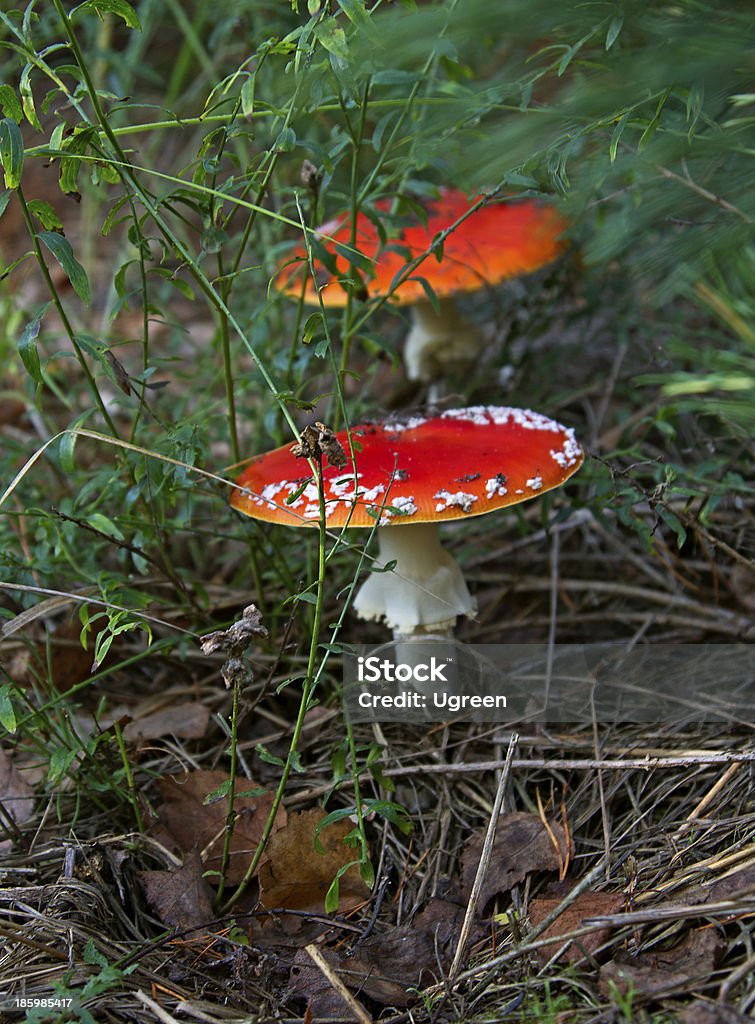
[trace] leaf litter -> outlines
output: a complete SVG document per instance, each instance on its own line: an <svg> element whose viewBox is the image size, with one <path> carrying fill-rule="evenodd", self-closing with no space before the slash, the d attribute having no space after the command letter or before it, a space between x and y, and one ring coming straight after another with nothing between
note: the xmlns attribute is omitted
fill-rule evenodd
<svg viewBox="0 0 755 1024"><path fill-rule="evenodd" d="M225 790L229 782L227 773L217 770L196 770L181 776L167 776L159 781L158 788L163 801L158 810L159 820L177 849L183 853L199 851L206 872L221 872L222 854L228 810L227 796L211 796ZM238 885L244 877L249 863L262 837L264 826L273 804L274 794L262 791L257 794L255 784L249 780L237 779L234 807L235 817L228 862L224 875L227 885ZM286 822L286 810L281 807L276 814L273 829L282 829Z"/></svg>

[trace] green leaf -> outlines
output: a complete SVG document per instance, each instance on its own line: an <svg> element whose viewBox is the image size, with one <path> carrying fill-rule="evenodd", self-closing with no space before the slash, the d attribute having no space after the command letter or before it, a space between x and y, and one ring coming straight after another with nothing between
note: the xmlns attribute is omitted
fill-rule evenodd
<svg viewBox="0 0 755 1024"><path fill-rule="evenodd" d="M315 357L320 358L324 358L329 350L330 344L330 340L328 337L324 337L318 341L313 350Z"/></svg>
<svg viewBox="0 0 755 1024"><path fill-rule="evenodd" d="M44 231L38 234L39 238L64 271L76 293L85 304L89 304L91 300L91 293L88 278L85 270L75 258L71 245L65 237L54 232Z"/></svg>
<svg viewBox="0 0 755 1024"><path fill-rule="evenodd" d="M397 559L392 559L381 565L377 563L373 563L370 567L369 571L375 573L389 573L394 571L397 565ZM386 509L381 507L379 510L367 509L370 514L374 513L374 518L382 517Z"/></svg>
<svg viewBox="0 0 755 1024"><path fill-rule="evenodd" d="M296 490L285 499L285 504L291 505L297 500L308 486L313 482L312 476L308 477L298 486Z"/></svg>
<svg viewBox="0 0 755 1024"><path fill-rule="evenodd" d="M59 458L61 467L66 475L72 476L75 470L74 451L78 436L75 432L89 417L94 412L94 408L90 408L74 419L61 439L59 447Z"/></svg>
<svg viewBox="0 0 755 1024"><path fill-rule="evenodd" d="M203 251L210 254L218 253L227 242L229 237L225 231L213 225L209 225L202 233L200 241Z"/></svg>
<svg viewBox="0 0 755 1024"><path fill-rule="evenodd" d="M16 189L20 183L24 159L24 147L19 125L11 118L5 118L0 123L0 162L3 168L5 184L8 189Z"/></svg>
<svg viewBox="0 0 755 1024"><path fill-rule="evenodd" d="M687 538L687 532L683 524L676 515L665 507L661 506L658 510L659 517L676 535L678 549L682 548Z"/></svg>
<svg viewBox="0 0 755 1024"><path fill-rule="evenodd" d="M307 319L304 325L302 333L302 344L309 345L313 340L316 333L323 325L322 313L318 311L311 314Z"/></svg>
<svg viewBox="0 0 755 1024"><path fill-rule="evenodd" d="M52 752L49 763L47 781L50 783L57 783L66 773L78 755L77 750L70 750L63 747L60 747Z"/></svg>
<svg viewBox="0 0 755 1024"><path fill-rule="evenodd" d="M19 123L23 116L23 109L19 98L14 89L6 83L0 86L0 105L5 116Z"/></svg>
<svg viewBox="0 0 755 1024"><path fill-rule="evenodd" d="M573 58L579 49L579 45L574 45L567 48L557 67L557 76L561 77L567 69Z"/></svg>
<svg viewBox="0 0 755 1024"><path fill-rule="evenodd" d="M11 697L12 688L8 683L0 688L0 723L8 733L15 733L17 726L17 721Z"/></svg>
<svg viewBox="0 0 755 1024"><path fill-rule="evenodd" d="M206 795L202 801L203 805L209 805L227 797L230 791L231 785L231 779L229 778L221 783L216 789Z"/></svg>
<svg viewBox="0 0 755 1024"><path fill-rule="evenodd" d="M101 231L102 236L105 237L110 233L115 223L119 223L128 218L125 216L116 222L116 217L122 208L129 200L129 195L124 195L114 202L113 206L105 218Z"/></svg>
<svg viewBox="0 0 755 1024"><path fill-rule="evenodd" d="M53 207L48 202L37 199L28 200L28 209L40 222L44 229L60 231L64 226Z"/></svg>
<svg viewBox="0 0 755 1024"><path fill-rule="evenodd" d="M254 112L255 84L255 75L248 76L242 85L240 97L241 101L242 113L245 117L251 117Z"/></svg>
<svg viewBox="0 0 755 1024"><path fill-rule="evenodd" d="M616 158L618 147L629 117L629 113L625 113L618 121L612 133L609 148L610 163L614 163Z"/></svg>
<svg viewBox="0 0 755 1024"><path fill-rule="evenodd" d="M369 17L365 9L364 0L338 0L339 7L353 24L359 27L369 24Z"/></svg>
<svg viewBox="0 0 755 1024"><path fill-rule="evenodd" d="M97 948L92 937L89 937L83 951L83 958L86 963L103 968L108 967L108 962L105 957Z"/></svg>
<svg viewBox="0 0 755 1024"><path fill-rule="evenodd" d="M382 766L378 764L369 766L370 773L376 784L387 792L394 792L396 787L392 779L385 775Z"/></svg>
<svg viewBox="0 0 755 1024"><path fill-rule="evenodd" d="M365 859L359 861L359 869L360 875L369 889L373 889L375 884L375 875L374 868L370 860Z"/></svg>
<svg viewBox="0 0 755 1024"><path fill-rule="evenodd" d="M38 353L36 345L36 340L38 336L42 319L49 305L49 302L23 330L18 342L18 350L25 368L36 384L40 385L44 382Z"/></svg>
<svg viewBox="0 0 755 1024"><path fill-rule="evenodd" d="M0 217L1 217L8 205L12 192L9 188L0 193Z"/></svg>
<svg viewBox="0 0 755 1024"><path fill-rule="evenodd" d="M96 512L88 516L86 520L92 527L105 535L121 541L125 539L124 535L117 525L108 517L100 513Z"/></svg>
<svg viewBox="0 0 755 1024"><path fill-rule="evenodd" d="M274 144L274 149L279 152L289 152L295 147L297 139L295 131L290 127L285 127L278 136Z"/></svg>
<svg viewBox="0 0 755 1024"><path fill-rule="evenodd" d="M315 36L322 46L335 56L345 61L350 57L345 33L343 29L333 18L329 18L317 24L315 31Z"/></svg>
<svg viewBox="0 0 755 1024"><path fill-rule="evenodd" d="M618 37L622 29L624 20L623 16L615 16L610 23L607 32L605 46L606 51L610 50Z"/></svg>
<svg viewBox="0 0 755 1024"><path fill-rule="evenodd" d="M91 126L79 130L75 130L73 135L66 139L62 147L68 155L60 159L60 167L59 182L62 191L67 194L78 192L78 176L81 164L79 156L84 154L88 150L95 131Z"/></svg>
<svg viewBox="0 0 755 1024"><path fill-rule="evenodd" d="M639 140L637 150L638 153L642 153L652 139L658 127L659 120L657 117L648 123Z"/></svg>
<svg viewBox="0 0 755 1024"><path fill-rule="evenodd" d="M41 132L42 128L36 113L34 98L30 81L30 77L33 65L29 63L24 68L20 78L19 87L24 115L31 126Z"/></svg>
<svg viewBox="0 0 755 1024"><path fill-rule="evenodd" d="M281 767L285 767L285 761L269 752L262 744L258 743L254 748L261 760L266 763Z"/></svg>
<svg viewBox="0 0 755 1024"><path fill-rule="evenodd" d="M376 152L380 152L384 135L387 129L395 120L400 115L395 111L389 111L387 114L383 115L377 123L373 132L371 143L373 148Z"/></svg>
<svg viewBox="0 0 755 1024"><path fill-rule="evenodd" d="M94 10L101 18L106 14L112 14L122 19L129 28L141 31L141 25L136 12L132 6L124 0L85 0L71 12L71 16L85 9Z"/></svg>
<svg viewBox="0 0 755 1024"><path fill-rule="evenodd" d="M326 913L334 913L338 910L340 894L340 875L336 875L327 892L325 897L324 906Z"/></svg>

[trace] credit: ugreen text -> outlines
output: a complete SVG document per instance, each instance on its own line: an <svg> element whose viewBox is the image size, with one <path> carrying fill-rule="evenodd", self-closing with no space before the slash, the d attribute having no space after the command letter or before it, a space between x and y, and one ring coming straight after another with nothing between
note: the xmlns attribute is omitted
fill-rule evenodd
<svg viewBox="0 0 755 1024"><path fill-rule="evenodd" d="M454 713L467 709L496 708L507 708L507 700L505 695L450 694L444 691L436 691L429 694L420 693L414 690L407 690L395 695L377 694L366 691L360 692L358 699L359 706L366 709L373 708L388 709L392 708L407 709L425 709L429 706L438 709L444 709Z"/></svg>

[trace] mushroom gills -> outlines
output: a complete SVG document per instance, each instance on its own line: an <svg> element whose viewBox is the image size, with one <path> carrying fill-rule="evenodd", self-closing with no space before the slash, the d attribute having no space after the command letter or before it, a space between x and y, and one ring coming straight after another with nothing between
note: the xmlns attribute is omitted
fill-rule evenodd
<svg viewBox="0 0 755 1024"><path fill-rule="evenodd" d="M395 560L395 569L389 572L373 572L362 586L352 606L359 617L369 620L384 620L392 629L396 640L426 635L451 635L458 615L475 615L477 605L469 592L458 563L440 544L437 526L431 523L391 525L378 530L379 548L378 565L383 566Z"/></svg>

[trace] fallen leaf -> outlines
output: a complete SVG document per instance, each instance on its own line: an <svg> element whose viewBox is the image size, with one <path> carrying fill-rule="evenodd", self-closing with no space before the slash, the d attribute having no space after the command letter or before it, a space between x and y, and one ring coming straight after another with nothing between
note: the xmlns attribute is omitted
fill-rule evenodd
<svg viewBox="0 0 755 1024"><path fill-rule="evenodd" d="M601 967L600 974L600 987L603 994L611 997L610 981L624 994L630 989L644 996L654 998L692 990L698 983L709 981L723 947L723 942L716 932L710 928L691 930L682 942L667 950L642 953L634 957L622 952L618 953L612 962Z"/></svg>
<svg viewBox="0 0 755 1024"><path fill-rule="evenodd" d="M134 717L123 730L124 739L130 742L156 739L167 736L171 736L181 739L200 739L205 735L211 712L207 707L199 703L184 703L167 707L141 717Z"/></svg>
<svg viewBox="0 0 755 1024"><path fill-rule="evenodd" d="M54 631L47 629L48 637L47 642L39 644L37 652L37 660L44 666L45 677L49 668L49 676L54 687L60 693L65 693L89 677L92 672L93 646L83 647L80 638L82 624L70 621L58 625Z"/></svg>
<svg viewBox="0 0 755 1024"><path fill-rule="evenodd" d="M340 821L330 825L319 833L318 842L325 852L321 854L315 847L315 829L325 816L318 808L291 814L287 825L270 838L266 851L267 857L259 872L260 900L267 909L293 909L315 914L325 913L325 897L339 869L356 859L356 850L344 842L344 838L354 827L349 821ZM358 866L353 864L340 878L339 895L339 912L345 912L359 905L369 897L369 889L360 876Z"/></svg>
<svg viewBox="0 0 755 1024"><path fill-rule="evenodd" d="M225 796L208 804L204 803L205 797L219 789L229 778L223 771L198 770L182 776L169 776L159 781L159 789L164 802L158 811L159 819L173 837L179 849L186 853L196 848L205 856L204 871L220 871L228 804ZM274 798L272 793L265 793L260 796L237 796L234 805L237 816L230 847L231 852L225 875L226 884L233 885L240 883L259 843ZM254 782L241 777L236 783L237 794L256 789ZM286 812L281 806L276 816L274 828L279 829L286 824Z"/></svg>
<svg viewBox="0 0 755 1024"><path fill-rule="evenodd" d="M184 931L205 927L214 919L211 888L202 876L204 869L197 851L193 851L186 856L183 866L175 871L156 870L139 872L144 886L147 899L163 923Z"/></svg>
<svg viewBox="0 0 755 1024"><path fill-rule="evenodd" d="M328 1018L349 1019L350 1009L317 966L316 966L305 949L299 949L296 954L290 968L289 985L282 997L285 1002L306 1002L306 1014L312 1022ZM320 950L330 966L334 966L338 959L332 951L324 948Z"/></svg>
<svg viewBox="0 0 755 1024"><path fill-rule="evenodd" d="M621 910L625 899L619 894L587 891L579 895L561 915L538 936L538 940L559 936L582 927L587 919L615 913ZM558 962L578 963L593 956L610 935L611 927L604 925L578 938L573 939L558 958ZM529 903L529 915L532 926L536 927L562 902L561 898L537 897ZM564 944L562 939L534 951L542 963L547 962Z"/></svg>
<svg viewBox="0 0 755 1024"><path fill-rule="evenodd" d="M3 820L7 814L17 826L30 818L34 813L34 795L32 789L15 766L10 756L0 748L0 803L3 809L3 813L0 817L0 835L12 833L12 826ZM11 837L0 839L0 853L6 853L11 849L13 841Z"/></svg>
<svg viewBox="0 0 755 1024"><path fill-rule="evenodd" d="M723 1004L706 1002L702 1000L696 1000L680 1012L678 1019L679 1024L752 1024L752 1017L740 1013L731 1007Z"/></svg>
<svg viewBox="0 0 755 1024"><path fill-rule="evenodd" d="M538 815L520 812L503 815L499 818L491 857L478 902L478 913L481 917L485 906L496 894L508 892L528 875L536 871L559 871L568 858L571 851L564 829L554 821L549 821L547 829ZM477 870L487 829L476 832L466 843L462 855L462 887L466 900L470 892Z"/></svg>
<svg viewBox="0 0 755 1024"><path fill-rule="evenodd" d="M705 902L717 902L727 900L733 900L745 895L752 896L755 891L755 867L746 867L735 871L716 880L709 885L704 885L703 890L706 894Z"/></svg>
<svg viewBox="0 0 755 1024"><path fill-rule="evenodd" d="M437 981L440 974L432 939L411 925L390 927L366 940L352 953L324 947L320 950L329 965L348 988L360 995L364 994L386 1006L405 1007L417 1001L415 989ZM321 972L314 965L305 950L299 950L293 960L286 997L296 1001L312 998L312 1011L315 1018L327 1016L344 1016L344 1005Z"/></svg>
<svg viewBox="0 0 755 1024"><path fill-rule="evenodd" d="M466 908L458 903L437 897L433 897L428 900L421 912L412 919L412 928L422 932L438 944L439 949L456 945L465 914ZM480 936L477 926L469 937L469 943L473 944Z"/></svg>
<svg viewBox="0 0 755 1024"><path fill-rule="evenodd" d="M383 932L369 937L343 965L346 974L339 972L345 983L367 993L370 997L385 1005L406 1006L416 1001L416 993L410 990L423 987L439 980L441 972L433 942L429 935L416 929L413 924L386 928Z"/></svg>

